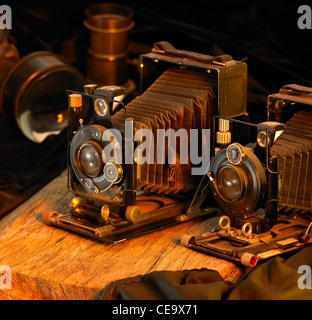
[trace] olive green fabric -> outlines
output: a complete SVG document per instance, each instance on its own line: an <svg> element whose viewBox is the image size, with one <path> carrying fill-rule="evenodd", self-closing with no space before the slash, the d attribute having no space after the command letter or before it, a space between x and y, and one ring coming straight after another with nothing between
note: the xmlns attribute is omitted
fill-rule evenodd
<svg viewBox="0 0 312 320"><path fill-rule="evenodd" d="M141 275L131 278L115 281L108 285L101 295L101 299L108 300L312 300L312 289L300 289L298 286L298 279L304 274L298 273L298 267L302 265L312 266L312 247L307 247L287 258L277 257L271 259L255 267L250 269L234 284L223 279L217 271L205 269L176 271L156 271L145 275Z"/></svg>

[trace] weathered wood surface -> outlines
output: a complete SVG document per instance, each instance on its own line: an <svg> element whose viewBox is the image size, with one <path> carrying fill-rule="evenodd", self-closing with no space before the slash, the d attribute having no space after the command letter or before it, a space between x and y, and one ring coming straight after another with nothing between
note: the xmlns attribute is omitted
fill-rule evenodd
<svg viewBox="0 0 312 320"><path fill-rule="evenodd" d="M220 259L183 247L180 243L181 236L186 233L196 236L208 231L216 222L215 218L207 220L193 220L114 245L109 245L50 226L45 225L42 221L42 213L47 209L63 212L69 209L69 203L73 196L67 189L66 171L11 213L0 220L0 265L8 265L12 271L12 289L0 289L0 299L47 299L51 300L96 299L104 288L112 281L160 270L184 270L206 268L218 271L223 278L230 281L235 281L242 273L242 269L233 263Z"/></svg>

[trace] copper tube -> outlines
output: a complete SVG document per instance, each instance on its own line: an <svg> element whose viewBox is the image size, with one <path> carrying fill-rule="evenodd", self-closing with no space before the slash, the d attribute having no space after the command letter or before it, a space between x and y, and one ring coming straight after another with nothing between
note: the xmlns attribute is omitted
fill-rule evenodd
<svg viewBox="0 0 312 320"><path fill-rule="evenodd" d="M130 7L120 5L111 3L94 4L86 9L86 19L84 22L85 27L90 30L89 38L89 42L87 68L87 75L88 81L94 82L100 85L119 85L125 83L128 77L127 72L128 31L134 26L133 18L133 13Z"/></svg>

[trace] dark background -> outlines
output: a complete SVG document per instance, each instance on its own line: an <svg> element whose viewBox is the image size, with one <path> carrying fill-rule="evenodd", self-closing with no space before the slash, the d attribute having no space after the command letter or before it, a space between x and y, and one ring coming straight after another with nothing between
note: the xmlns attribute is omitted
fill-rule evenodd
<svg viewBox="0 0 312 320"><path fill-rule="evenodd" d="M224 52L230 54L236 61L248 57L248 110L257 122L265 119L265 105L267 95L278 92L280 87L289 83L312 86L312 48L311 44L312 30L300 30L296 24L300 15L297 12L299 5L310 3L297 1L252 1L246 0L230 1L226 0L220 1L198 0L190 1L157 1L140 0L136 1L118 1L117 3L130 6L134 12L135 27L129 32L129 41L136 50L129 51L130 75L136 82L138 78L136 66L141 49L148 50L156 41L170 41L177 49L188 50L209 54ZM21 57L34 51L47 50L63 55L79 70L85 75L88 43L88 32L82 23L85 18L85 9L97 1L82 1L75 3L48 0L34 3L25 0L24 4L5 2L12 8L12 28L9 39L17 46ZM66 134L64 133L57 137L50 137L40 145L28 141L15 126L4 119L0 119L0 218L34 193L65 169L66 165Z"/></svg>

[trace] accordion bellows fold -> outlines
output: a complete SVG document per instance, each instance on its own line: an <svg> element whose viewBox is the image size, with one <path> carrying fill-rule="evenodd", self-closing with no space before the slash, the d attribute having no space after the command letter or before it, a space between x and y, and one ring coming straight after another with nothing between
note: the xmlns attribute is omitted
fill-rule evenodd
<svg viewBox="0 0 312 320"><path fill-rule="evenodd" d="M170 164L166 162L160 165L157 159L157 149L161 144L157 140L157 130L162 129L167 130L172 129L176 132L183 127L187 131L189 143L190 129L209 129L212 123L214 95L209 78L204 74L188 70L172 69L168 69L141 95L132 100L126 107L126 118L134 118L134 124L135 130L143 129L147 129L151 130L153 137L153 146L146 149L152 151L145 157L153 157L153 161L146 161L149 163L137 164L137 174L138 188L158 193L171 194L175 194L179 192L186 192L194 187L192 182L190 157L188 157L188 163L179 163L180 141L177 135L176 144L175 164ZM112 117L112 122L114 127L122 131L124 130L124 110L121 110ZM165 159L168 159L168 142L161 152L165 152Z"/></svg>
<svg viewBox="0 0 312 320"><path fill-rule="evenodd" d="M280 209L286 212L290 211L300 213L306 213L311 212L312 204L312 112L300 111L286 123L286 129L282 135L280 136L271 149L271 155L278 157L278 164L281 175L280 204Z"/></svg>

